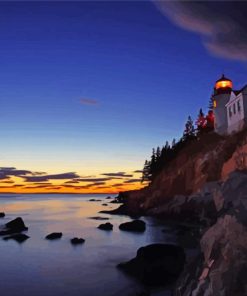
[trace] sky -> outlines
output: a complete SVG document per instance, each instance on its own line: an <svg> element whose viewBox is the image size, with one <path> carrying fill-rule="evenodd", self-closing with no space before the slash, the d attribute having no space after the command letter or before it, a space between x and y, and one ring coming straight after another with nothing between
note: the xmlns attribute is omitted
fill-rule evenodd
<svg viewBox="0 0 247 296"><path fill-rule="evenodd" d="M231 78L236 89L240 88L247 83L247 43L246 22L247 2L195 2L173 1L162 2L146 1L35 2L0 2L0 135L1 139L0 152L0 192L71 192L78 193L101 192L115 193L125 190L137 189L143 186L139 180L145 159L149 158L153 147L161 146L174 138L179 139L182 135L185 122L190 114L194 120L200 108L207 112L208 103L216 80L224 73L227 77Z"/></svg>

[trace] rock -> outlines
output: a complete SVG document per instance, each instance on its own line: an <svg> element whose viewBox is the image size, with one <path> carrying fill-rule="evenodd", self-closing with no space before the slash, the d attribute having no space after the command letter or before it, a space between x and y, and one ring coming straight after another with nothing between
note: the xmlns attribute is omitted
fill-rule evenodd
<svg viewBox="0 0 247 296"><path fill-rule="evenodd" d="M25 230L29 230L28 229L25 225L23 220L21 220L23 219L19 217L5 224L6 227L11 230L16 232L20 232Z"/></svg>
<svg viewBox="0 0 247 296"><path fill-rule="evenodd" d="M133 221L120 224L119 229L122 230L127 231L144 232L146 228L146 225L144 221L140 220L133 220Z"/></svg>
<svg viewBox="0 0 247 296"><path fill-rule="evenodd" d="M17 233L28 230L28 227L26 227L22 219L22 218L19 217L5 224L5 228L2 228L4 229L0 231L0 235L7 235Z"/></svg>
<svg viewBox="0 0 247 296"><path fill-rule="evenodd" d="M108 204L104 203L103 202L102 206L108 206Z"/></svg>
<svg viewBox="0 0 247 296"><path fill-rule="evenodd" d="M100 220L109 220L109 218L105 217L96 216L94 217L89 217L89 219Z"/></svg>
<svg viewBox="0 0 247 296"><path fill-rule="evenodd" d="M107 196L106 199L112 199L112 197L111 196Z"/></svg>
<svg viewBox="0 0 247 296"><path fill-rule="evenodd" d="M135 277L139 280L144 284L151 285L165 285L170 284L175 282L175 281L182 271L185 263L185 254L183 248L174 245L162 244L152 244L138 249L137 254L135 258L125 263L121 263L117 266L128 274Z"/></svg>
<svg viewBox="0 0 247 296"><path fill-rule="evenodd" d="M53 233L52 233L46 236L46 239L50 240L59 239L62 237L62 233L60 232L55 232Z"/></svg>
<svg viewBox="0 0 247 296"><path fill-rule="evenodd" d="M107 222L108 223L100 224L98 227L99 229L104 230L112 230L113 229L113 225L111 223Z"/></svg>
<svg viewBox="0 0 247 296"><path fill-rule="evenodd" d="M21 243L25 241L30 238L30 237L24 234L20 233L19 234L15 234L8 236L7 236L2 239L7 240L12 240L10 239L17 241L15 242Z"/></svg>
<svg viewBox="0 0 247 296"><path fill-rule="evenodd" d="M195 258L186 264L185 268L175 286L174 295L184 296L215 295L229 295L240 296L247 295L246 275L247 273L247 183L247 174L244 172L234 172L229 177L220 187L216 187L213 191L215 204L217 205L217 221L209 227L205 228L201 235L200 243L202 255Z"/></svg>
<svg viewBox="0 0 247 296"><path fill-rule="evenodd" d="M89 201L94 202L98 202L102 200L98 199L95 199L91 198L93 199L89 199Z"/></svg>
<svg viewBox="0 0 247 296"><path fill-rule="evenodd" d="M76 245L83 244L85 241L85 239L81 238L73 238L72 240L71 238L71 243L72 245Z"/></svg>
<svg viewBox="0 0 247 296"><path fill-rule="evenodd" d="M0 218L4 218L5 217L5 213L1 212L0 213Z"/></svg>

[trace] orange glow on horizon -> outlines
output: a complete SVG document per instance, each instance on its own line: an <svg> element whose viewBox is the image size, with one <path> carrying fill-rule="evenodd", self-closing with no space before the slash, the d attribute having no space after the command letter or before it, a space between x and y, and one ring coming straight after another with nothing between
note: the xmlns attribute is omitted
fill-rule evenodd
<svg viewBox="0 0 247 296"><path fill-rule="evenodd" d="M13 177L10 179L0 180L0 193L35 193L63 193L84 194L99 193L112 194L116 194L123 191L136 190L140 189L146 186L147 182L134 181L130 183L125 183L126 181L131 180L131 178L127 179L125 178L121 180L110 180L105 182L105 184L93 184L93 182L81 182L73 184L66 184L66 180L53 180L46 183L40 182L40 184L33 182L26 182L21 178L17 177Z"/></svg>

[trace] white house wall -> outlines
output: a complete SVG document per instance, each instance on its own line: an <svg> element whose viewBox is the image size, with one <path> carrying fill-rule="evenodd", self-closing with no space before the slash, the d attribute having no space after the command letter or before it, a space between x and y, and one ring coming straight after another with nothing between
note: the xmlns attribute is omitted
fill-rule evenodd
<svg viewBox="0 0 247 296"><path fill-rule="evenodd" d="M244 111L243 96L244 95L240 94L231 102L230 101L228 105L227 103L227 113L228 127L230 127L240 121L244 119ZM238 108L238 101L240 105L240 111ZM234 104L235 106L235 114L234 111ZM230 111L231 109L231 117L230 114L229 109Z"/></svg>

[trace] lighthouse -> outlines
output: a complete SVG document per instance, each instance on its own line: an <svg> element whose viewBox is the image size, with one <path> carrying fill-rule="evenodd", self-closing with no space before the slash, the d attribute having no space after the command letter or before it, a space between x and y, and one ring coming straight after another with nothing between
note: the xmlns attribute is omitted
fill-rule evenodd
<svg viewBox="0 0 247 296"><path fill-rule="evenodd" d="M231 80L227 78L223 74L221 78L220 79L216 81L214 89L213 102L214 107L215 125L215 131L220 134L224 134L227 133L227 129L228 125L227 116L226 105L228 102L230 98L232 90L233 85Z"/></svg>
<svg viewBox="0 0 247 296"><path fill-rule="evenodd" d="M215 82L214 90L212 98L213 98L213 105L214 109L213 111L215 120L214 125L215 132L222 135L231 134L237 132L241 130L247 126L247 84L242 89L238 90L233 90L233 85L232 80L224 76L224 73L221 78Z"/></svg>

